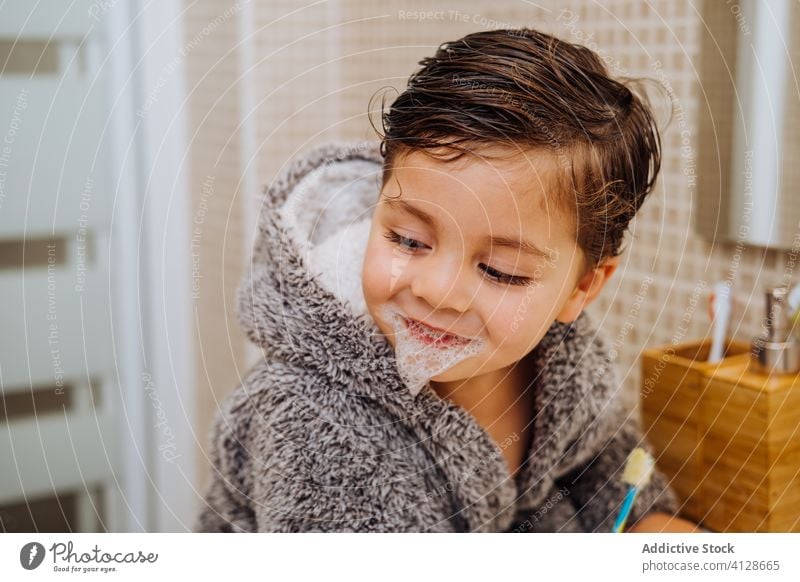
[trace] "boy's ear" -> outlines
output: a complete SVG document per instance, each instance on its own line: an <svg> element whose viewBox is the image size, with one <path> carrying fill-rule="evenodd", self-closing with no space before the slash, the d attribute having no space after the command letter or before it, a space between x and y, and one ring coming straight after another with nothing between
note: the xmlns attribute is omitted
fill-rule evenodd
<svg viewBox="0 0 800 582"><path fill-rule="evenodd" d="M556 319L563 323L569 323L575 320L586 306L594 300L608 281L619 264L619 256L615 257L607 257L594 269L585 274L577 284L572 294L563 306Z"/></svg>

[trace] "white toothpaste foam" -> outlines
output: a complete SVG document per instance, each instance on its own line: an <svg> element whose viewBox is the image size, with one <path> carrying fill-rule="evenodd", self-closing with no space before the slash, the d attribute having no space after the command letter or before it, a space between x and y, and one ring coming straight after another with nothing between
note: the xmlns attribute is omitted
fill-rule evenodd
<svg viewBox="0 0 800 582"><path fill-rule="evenodd" d="M420 340L409 331L404 317L399 310L390 306L383 306L382 313L384 320L392 326L395 337L395 355L399 373L412 395L416 396L419 392L431 379L464 360L477 354L485 347L485 341L481 338L464 338L463 342L447 346L435 346ZM434 339L443 335L425 332L428 337Z"/></svg>

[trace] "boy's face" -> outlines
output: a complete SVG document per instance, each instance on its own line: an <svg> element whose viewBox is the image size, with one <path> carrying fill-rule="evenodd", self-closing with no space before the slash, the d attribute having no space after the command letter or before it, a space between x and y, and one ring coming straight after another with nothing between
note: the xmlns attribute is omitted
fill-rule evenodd
<svg viewBox="0 0 800 582"><path fill-rule="evenodd" d="M577 282L583 255L574 240L574 222L562 217L547 197L551 174L559 169L554 159L529 151L527 158L520 153L511 159L484 159L471 154L453 162L441 161L414 150L395 159L394 171L382 190L374 213L362 273L363 290L369 312L392 345L397 348L392 324L383 317L382 307L395 306L404 316L460 336L484 338L484 347L478 355L461 361L432 379L440 383L461 380L503 369L521 359L538 344L554 320L572 321L599 291L597 278L588 275ZM533 247L523 250L512 241L525 241Z"/></svg>

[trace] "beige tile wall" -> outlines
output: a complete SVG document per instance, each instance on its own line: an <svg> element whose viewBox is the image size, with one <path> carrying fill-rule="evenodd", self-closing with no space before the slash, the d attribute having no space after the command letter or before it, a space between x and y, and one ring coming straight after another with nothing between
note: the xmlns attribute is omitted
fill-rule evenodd
<svg viewBox="0 0 800 582"><path fill-rule="evenodd" d="M420 58L433 52L438 44L477 30L529 25L594 48L617 74L657 78L667 89L677 112L671 126L663 133L664 163L658 186L633 224L620 269L590 310L613 343L627 401L633 406L640 378L638 356L643 347L704 337L708 333L707 294L714 282L730 276L736 281L736 298L741 307L732 324L732 335L746 340L760 331L762 285L783 279L788 253L707 241L694 233L690 217L699 196L704 195L686 174L698 171L698 113L703 104L703 85L698 75L703 25L700 3L660 1L649 4L637 0L556 2L551 0L535 3L511 0L440 2L407 1L368 2L364 0L322 2L304 7L303 3L279 0L253 3L254 69L248 77L257 105L248 122L254 124L257 183L267 183L288 159L318 142L336 138L359 139L375 137L366 117L369 99L381 86L401 90ZM206 423L217 399L233 388L241 371L242 340L231 314L233 290L243 255L237 173L244 167L233 136L236 126L236 99L229 94L240 89L231 55L225 54L235 43L233 22L228 22L189 55L192 81L204 87L192 93L192 122L199 131L192 146L193 186L197 197L208 171L217 175L212 212L207 214L202 246L204 271L200 333L206 361L197 365L209 378L200 385L201 413L198 423ZM197 28L223 10L224 2L193 2L187 18L187 29ZM689 158L681 156L681 131L689 130ZM410 13L435 10L441 13L425 20L416 19Z"/></svg>
<svg viewBox="0 0 800 582"><path fill-rule="evenodd" d="M239 93L236 81L239 75L237 56L237 17L241 4L226 0L201 0L185 3L184 43L190 125L189 130L191 169L190 186L193 198L192 239L193 304L197 359L196 366L198 408L196 422L196 444L200 461L198 470L201 486L207 477L207 462L204 450L207 444L207 431L218 402L235 386L246 368L243 335L238 327L232 310L234 293L241 275L245 252L243 236L242 171L239 125Z"/></svg>

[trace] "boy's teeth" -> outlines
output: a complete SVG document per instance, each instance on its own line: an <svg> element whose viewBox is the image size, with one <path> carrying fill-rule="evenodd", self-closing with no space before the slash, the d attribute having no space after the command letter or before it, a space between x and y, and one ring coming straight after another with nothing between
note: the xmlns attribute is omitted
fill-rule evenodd
<svg viewBox="0 0 800 582"><path fill-rule="evenodd" d="M441 339L447 337L456 337L451 334L434 330L422 324L414 324L425 333L430 336L437 339Z"/></svg>
<svg viewBox="0 0 800 582"><path fill-rule="evenodd" d="M422 331L426 332L430 335L436 337L442 337L444 334L441 332L436 331L428 327L423 324L417 324L417 327L421 329Z"/></svg>

